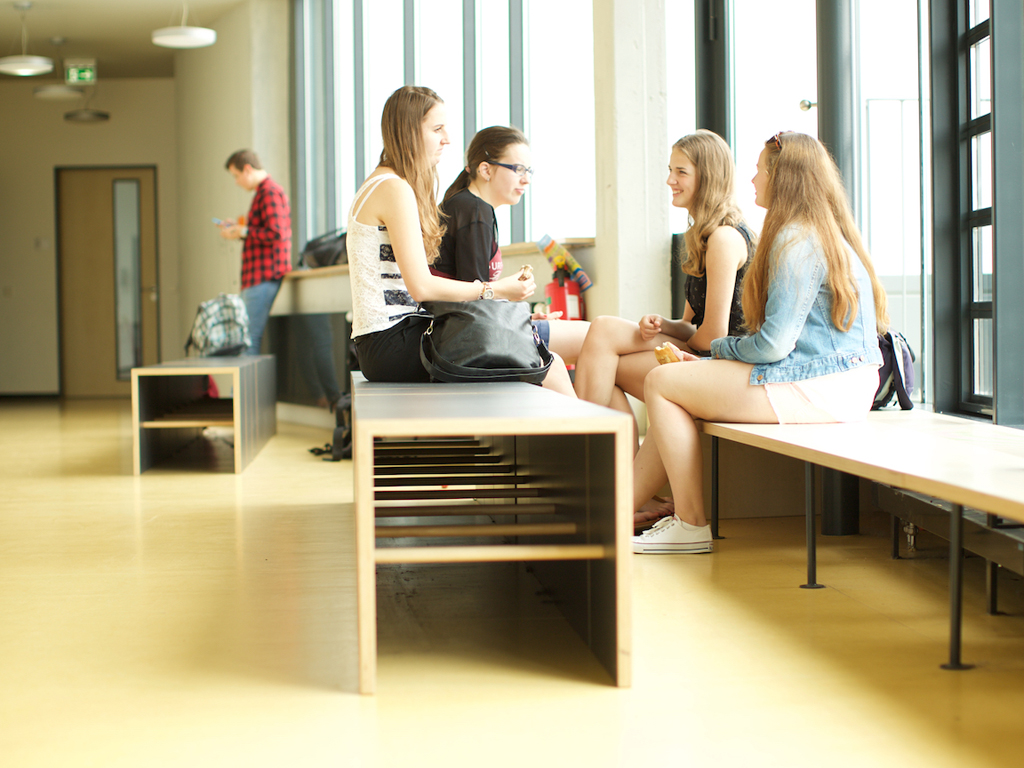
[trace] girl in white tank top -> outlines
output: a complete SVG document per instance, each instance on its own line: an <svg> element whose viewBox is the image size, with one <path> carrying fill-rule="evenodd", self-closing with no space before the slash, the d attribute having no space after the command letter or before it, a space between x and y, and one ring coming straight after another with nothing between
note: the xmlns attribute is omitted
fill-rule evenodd
<svg viewBox="0 0 1024 768"><path fill-rule="evenodd" d="M419 310L419 302L432 300L467 301L489 298L523 301L536 290L533 278L521 282L516 274L490 284L454 281L430 274L428 263L436 256L438 232L437 208L432 187L437 188L434 169L448 140L444 104L431 89L405 85L394 92L385 104L382 120L384 147L380 164L356 195L348 220L348 250L353 309L353 340L363 373L370 381L422 381L427 375L419 360L419 339L430 318ZM560 370L547 378L559 382L558 390L572 394L571 384L563 366L551 366ZM424 231L434 232L428 243L424 243Z"/></svg>

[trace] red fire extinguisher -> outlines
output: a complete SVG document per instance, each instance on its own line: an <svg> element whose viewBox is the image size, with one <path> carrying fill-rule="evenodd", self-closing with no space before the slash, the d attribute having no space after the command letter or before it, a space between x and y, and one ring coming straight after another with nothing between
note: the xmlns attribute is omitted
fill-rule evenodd
<svg viewBox="0 0 1024 768"><path fill-rule="evenodd" d="M568 272L563 269L559 269L554 272L552 280L545 286L545 294L549 313L562 311L561 320L582 320L586 319L585 305L580 288L576 281L572 280Z"/></svg>

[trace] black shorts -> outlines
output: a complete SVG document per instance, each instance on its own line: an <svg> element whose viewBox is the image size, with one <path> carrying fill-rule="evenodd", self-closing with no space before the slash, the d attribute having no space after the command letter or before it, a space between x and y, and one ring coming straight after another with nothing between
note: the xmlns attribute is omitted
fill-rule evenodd
<svg viewBox="0 0 1024 768"><path fill-rule="evenodd" d="M411 314L390 328L377 332L357 336L353 340L362 373L368 381L381 382L428 382L430 378L420 359L420 338L433 319L427 314Z"/></svg>

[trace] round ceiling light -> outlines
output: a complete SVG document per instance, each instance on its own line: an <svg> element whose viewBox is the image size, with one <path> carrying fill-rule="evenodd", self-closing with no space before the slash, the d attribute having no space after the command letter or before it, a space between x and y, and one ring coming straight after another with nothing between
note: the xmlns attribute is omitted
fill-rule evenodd
<svg viewBox="0 0 1024 768"><path fill-rule="evenodd" d="M45 57L21 54L0 58L0 73L18 76L31 76L45 74L51 72L54 67L53 61Z"/></svg>
<svg viewBox="0 0 1024 768"><path fill-rule="evenodd" d="M178 26L158 29L152 32L152 42L156 45L171 48L186 49L202 47L213 45L216 41L217 35L215 30L203 27Z"/></svg>
<svg viewBox="0 0 1024 768"><path fill-rule="evenodd" d="M107 121L110 117L109 113L93 109L85 108L70 111L64 114L64 119L71 122L84 123L94 123Z"/></svg>
<svg viewBox="0 0 1024 768"><path fill-rule="evenodd" d="M80 87L63 84L48 84L38 86L33 89L33 93L35 97L46 100L67 100L79 98L84 95L84 89Z"/></svg>

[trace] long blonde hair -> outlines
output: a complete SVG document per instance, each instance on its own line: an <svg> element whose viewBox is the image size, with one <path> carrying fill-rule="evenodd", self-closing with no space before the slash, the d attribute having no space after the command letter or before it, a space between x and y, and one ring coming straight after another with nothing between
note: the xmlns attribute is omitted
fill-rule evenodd
<svg viewBox="0 0 1024 768"><path fill-rule="evenodd" d="M745 279L742 303L746 326L753 333L764 323L768 287L777 262L772 263L770 256L783 250L787 243L775 243L784 229L794 225L817 238L827 265L827 286L832 297L831 320L837 328L848 331L856 318L859 304L858 289L843 241L850 245L867 271L873 288L877 330L884 333L888 327L887 298L855 222L839 170L824 146L816 139L800 133L784 132L766 141L767 211L759 243Z"/></svg>
<svg viewBox="0 0 1024 768"><path fill-rule="evenodd" d="M434 91L426 87L406 85L396 90L388 99L383 109L381 125L384 148L380 157L380 165L390 168L410 184L415 194L424 247L428 263L432 263L438 258L438 247L444 232L437 205L438 178L434 164L424 151L423 122L428 112L443 101Z"/></svg>
<svg viewBox="0 0 1024 768"><path fill-rule="evenodd" d="M673 149L682 152L695 166L697 177L697 187L689 211L692 223L684 236L686 247L686 258L680 265L683 272L698 277L705 275L708 237L720 226L735 226L743 221L743 215L736 201L734 187L735 165L730 147L718 134L707 130L702 129L683 137L673 144Z"/></svg>

